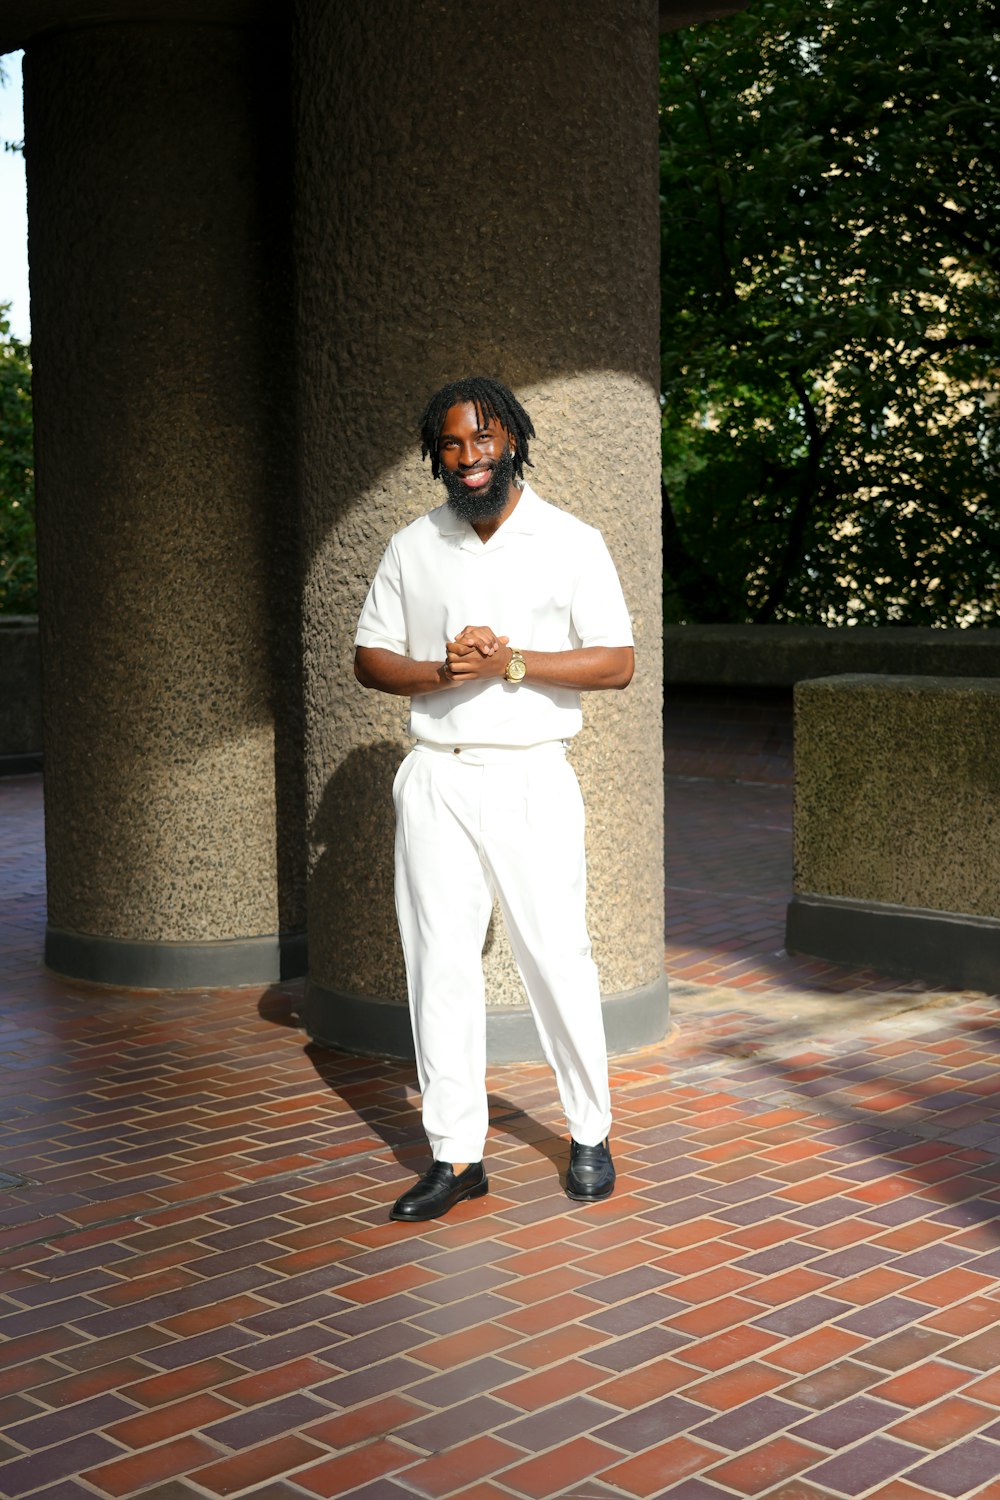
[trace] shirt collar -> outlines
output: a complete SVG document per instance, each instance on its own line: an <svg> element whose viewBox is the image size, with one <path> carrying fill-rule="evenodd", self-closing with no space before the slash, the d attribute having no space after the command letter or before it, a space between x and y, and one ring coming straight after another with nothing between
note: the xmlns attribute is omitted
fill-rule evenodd
<svg viewBox="0 0 1000 1500"><path fill-rule="evenodd" d="M535 534L539 522L542 502L529 484L525 483L518 502L513 512L501 525L487 544L483 544L469 522L458 516L447 502L436 508L430 513L441 534L462 538L462 545L471 550L481 551L499 546L510 536Z"/></svg>

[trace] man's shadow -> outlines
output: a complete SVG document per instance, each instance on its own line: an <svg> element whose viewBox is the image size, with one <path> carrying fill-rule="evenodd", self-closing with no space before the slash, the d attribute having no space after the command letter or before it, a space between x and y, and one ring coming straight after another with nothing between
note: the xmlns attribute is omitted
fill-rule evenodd
<svg viewBox="0 0 1000 1500"><path fill-rule="evenodd" d="M398 742L383 740L354 749L329 779L309 829L314 855L309 906L324 913L322 933L311 933L311 947L320 972L335 958L338 987L357 994L405 994L406 980L398 938L393 891L395 828L391 789L403 752ZM318 1077L390 1149L401 1165L419 1170L430 1163L430 1153L415 1103L416 1081L413 1061L379 1061L374 1073L371 1060L312 1042L304 1050ZM501 1095L489 1095L490 1121L565 1171L566 1141ZM262 1018L285 1025L301 1024L302 985L272 986L260 999L258 1009ZM487 951L493 939L492 923L485 942Z"/></svg>
<svg viewBox="0 0 1000 1500"><path fill-rule="evenodd" d="M423 1130L420 1111L413 1098L418 1083L411 1064L382 1062L380 1076L352 1079L343 1075L363 1069L369 1060L309 1043L304 1050L319 1079L391 1150L398 1164L409 1170L423 1171L431 1162L431 1153ZM562 1184L565 1174L568 1149L566 1140L501 1094L489 1092L488 1103L491 1131L498 1128L552 1163Z"/></svg>

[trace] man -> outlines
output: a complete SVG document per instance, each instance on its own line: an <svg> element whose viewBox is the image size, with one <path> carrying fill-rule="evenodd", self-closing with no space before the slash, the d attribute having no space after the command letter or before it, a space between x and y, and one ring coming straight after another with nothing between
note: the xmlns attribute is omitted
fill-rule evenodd
<svg viewBox="0 0 1000 1500"><path fill-rule="evenodd" d="M580 691L627 687L634 667L630 621L614 566L599 531L540 499L522 477L534 426L512 393L496 381L480 377L450 383L430 399L421 422L422 452L444 484L448 500L392 537L367 596L356 635L355 674L363 686L411 698L410 731L418 741L396 774L396 906L404 954L423 1118L435 1163L419 1182L395 1202L390 1218L422 1222L489 1190L482 1159L488 1123L485 1077L485 1002L481 952L496 894L546 1057L553 1069L572 1140L566 1192L575 1200L598 1200L613 1192L615 1175L608 1138L611 1120L607 1059L598 980L586 928L583 806L576 778L565 757L566 744L581 727Z"/></svg>

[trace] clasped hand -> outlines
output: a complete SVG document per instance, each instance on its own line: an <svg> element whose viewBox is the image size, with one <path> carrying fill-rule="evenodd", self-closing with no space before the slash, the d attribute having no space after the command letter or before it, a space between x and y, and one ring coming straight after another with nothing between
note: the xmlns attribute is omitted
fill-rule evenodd
<svg viewBox="0 0 1000 1500"><path fill-rule="evenodd" d="M504 676L512 654L508 648L508 637L496 634L491 628L467 626L457 634L455 639L446 643L445 674L454 681L499 678Z"/></svg>

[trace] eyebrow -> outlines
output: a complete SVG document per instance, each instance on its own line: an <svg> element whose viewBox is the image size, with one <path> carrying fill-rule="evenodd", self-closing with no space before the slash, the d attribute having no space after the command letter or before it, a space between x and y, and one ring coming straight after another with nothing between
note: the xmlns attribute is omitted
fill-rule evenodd
<svg viewBox="0 0 1000 1500"><path fill-rule="evenodd" d="M446 430L441 433L438 440L439 444L449 440L459 441L458 434ZM484 435L490 435L490 429L488 425L480 425L475 430L475 436Z"/></svg>

